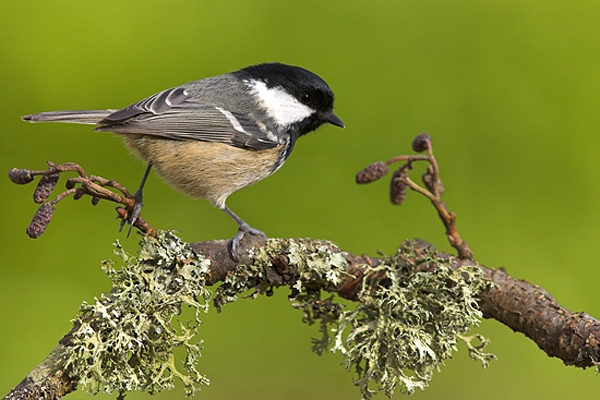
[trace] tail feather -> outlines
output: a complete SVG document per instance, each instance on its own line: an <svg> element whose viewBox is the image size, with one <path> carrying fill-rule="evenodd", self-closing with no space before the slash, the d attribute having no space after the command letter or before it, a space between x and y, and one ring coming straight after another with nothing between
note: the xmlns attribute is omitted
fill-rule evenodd
<svg viewBox="0 0 600 400"><path fill-rule="evenodd" d="M61 111L45 112L27 115L21 117L23 120L35 123L40 122L61 122L68 123L89 124L94 125L116 111L117 110L71 110L67 111Z"/></svg>

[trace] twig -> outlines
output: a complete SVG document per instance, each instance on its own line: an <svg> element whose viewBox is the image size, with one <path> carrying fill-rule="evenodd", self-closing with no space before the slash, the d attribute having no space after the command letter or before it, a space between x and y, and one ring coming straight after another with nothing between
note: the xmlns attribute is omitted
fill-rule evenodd
<svg viewBox="0 0 600 400"><path fill-rule="evenodd" d="M125 186L113 180L94 175L88 176L80 165L70 162L59 164L48 161L49 168L45 170L34 170L13 168L9 172L9 177L15 184L26 184L32 182L36 176L42 176L34 192L34 201L42 204L34 216L26 232L31 238L37 238L45 231L53 216L57 204L66 197L71 196L76 200L86 195L91 196L93 205L97 205L101 199L117 203L125 206L116 208L118 218L128 222L130 214L135 204L134 198ZM52 201L47 200L57 183L61 173L75 172L79 175L66 180L66 190L57 195ZM145 234L154 236L157 232L139 214L133 225ZM117 191L110 190L111 188Z"/></svg>
<svg viewBox="0 0 600 400"><path fill-rule="evenodd" d="M431 139L428 134L422 133L413 140L413 150L419 152L427 151L428 155L399 155L385 162L375 162L366 167L357 174L356 179L357 183L364 184L378 180L389 172L389 165L402 161L406 161L393 174L390 185L390 198L393 204L402 204L406 195L407 187L428 198L436 210L445 227L447 237L450 243L457 251L459 260L473 260L473 254L467 243L461 238L456 227L456 218L454 213L447 210L446 206L441 199L444 191L443 185L439 177L439 168L433 152ZM419 185L409 178L408 171L412 169L412 164L418 161L425 161L430 164L422 177L425 188Z"/></svg>

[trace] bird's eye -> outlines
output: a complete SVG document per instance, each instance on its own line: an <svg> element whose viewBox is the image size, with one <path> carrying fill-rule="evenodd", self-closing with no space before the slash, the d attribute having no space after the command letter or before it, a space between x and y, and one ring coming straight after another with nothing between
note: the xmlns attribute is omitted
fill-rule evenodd
<svg viewBox="0 0 600 400"><path fill-rule="evenodd" d="M300 95L300 99L301 103L305 104L305 105L309 104L311 100L311 96L307 93L304 93Z"/></svg>

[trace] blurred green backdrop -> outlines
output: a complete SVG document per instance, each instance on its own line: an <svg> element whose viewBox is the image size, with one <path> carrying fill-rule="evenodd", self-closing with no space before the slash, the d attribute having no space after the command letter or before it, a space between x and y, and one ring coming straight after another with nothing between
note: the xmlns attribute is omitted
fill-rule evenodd
<svg viewBox="0 0 600 400"><path fill-rule="evenodd" d="M419 237L448 250L441 224L427 201L411 193L404 206L394 207L387 201L387 181L360 188L354 184L354 174L368 163L409 152L411 139L423 130L432 134L447 191L444 199L458 217L458 227L480 262L493 267L505 266L512 275L542 285L566 307L600 317L599 282L600 163L597 154L600 144L600 3L596 1L300 1L116 1L88 2L63 0L32 2L8 0L0 4L1 153L0 172L17 166L43 170L46 160L80 162L87 171L136 187L144 168L112 134L94 133L87 126L28 125L18 118L27 113L59 109L120 108L164 88L264 61L279 61L303 66L321 75L337 94L336 112L348 126L343 130L328 126L301 140L285 167L272 177L231 197L228 205L252 225L273 236L324 238L356 253L392 252L404 238ZM35 241L23 233L37 207L31 201L32 186L18 187L4 178L0 180L1 257L0 276L0 396L8 393L54 346L67 331L80 303L109 290L108 281L99 268L100 260L112 257L111 243L118 237L133 252L138 238L118 233L112 204L103 202L93 209L87 201L61 203L47 232ZM207 316L202 332L206 347L199 367L213 382L196 397L200 399L358 399L359 393L337 355L316 356L310 352L310 338L317 331L302 324L300 314L289 307L284 289L271 298L237 302ZM600 391L600 379L591 371L576 370L544 355L531 341L494 321L484 321L478 331L493 339L490 349L500 358L487 370L468 360L464 347L415 399L443 398L596 399ZM232 237L236 227L224 213L173 191L152 175L147 187L144 217L156 226L181 230L183 238L190 241ZM178 390L157 395L165 399L182 398ZM76 392L69 399L89 398L85 393ZM130 395L130 399L148 399L145 393Z"/></svg>

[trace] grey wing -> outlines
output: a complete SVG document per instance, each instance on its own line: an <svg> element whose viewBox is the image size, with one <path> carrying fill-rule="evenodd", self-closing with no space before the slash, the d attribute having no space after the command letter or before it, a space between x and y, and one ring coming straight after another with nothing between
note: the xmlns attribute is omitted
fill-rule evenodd
<svg viewBox="0 0 600 400"><path fill-rule="evenodd" d="M283 142L263 124L256 119L254 115L247 113L232 112L217 106L202 104L194 101L184 86L165 90L109 115L98 123L97 131L108 131L118 133L134 133L161 137L177 140L193 140L225 143L237 147L253 149L268 149L281 145Z"/></svg>

